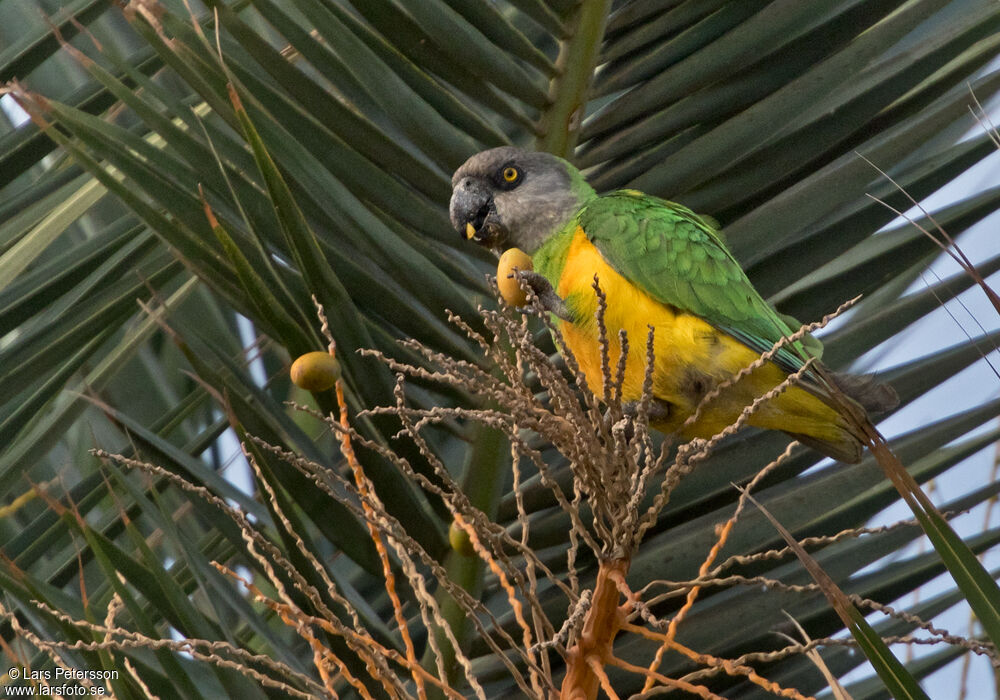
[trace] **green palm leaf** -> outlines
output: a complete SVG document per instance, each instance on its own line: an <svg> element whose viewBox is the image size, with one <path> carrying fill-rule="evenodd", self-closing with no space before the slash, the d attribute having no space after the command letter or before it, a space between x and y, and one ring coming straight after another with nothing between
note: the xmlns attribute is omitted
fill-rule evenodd
<svg viewBox="0 0 1000 700"><path fill-rule="evenodd" d="M177 633L226 643L288 667L289 687L264 689L234 671L196 662L176 648L67 651L77 668L124 668L124 657L159 697L290 696L322 688L308 644L211 565L245 566L257 582L266 572L228 515L163 476L150 478L89 456L95 446L157 464L241 505L300 571L311 571L306 552L317 558L378 643L404 653L381 563L354 501L343 504L260 446L252 452L276 501L241 494L225 475L245 461L223 437L230 428L309 458L334 474L347 470L335 437L313 418L281 404L289 398L327 413L336 407L331 391L308 397L286 379L290 358L325 346L311 296L321 299L331 321L352 413L397 401L391 373L358 350L372 348L404 362L425 362L401 337L468 363L483 364L481 350L447 319L449 309L480 330L476 305L494 305L484 278L496 263L452 232L446 210L451 172L473 151L506 143L546 149L574 159L599 189L635 186L719 218L732 250L760 290L784 312L809 321L864 293L845 321L825 335L825 362L840 370L899 343L941 304L974 284L962 273L907 291L942 254L925 235L866 194L904 210L910 203L868 163L875 163L919 199L955 183L996 149L969 114L970 88L984 105L997 95L1000 8L990 0L852 2L707 2L480 0L324 0L209 2L192 17L181 1L133 2L126 9L80 0L45 18L29 3L0 5L0 48L0 75L34 120L0 134L0 490L6 503L34 487L42 496L3 513L2 602L42 639L98 641L100 634L72 627L32 600L98 624L116 595L124 626L158 639ZM785 448L781 436L745 432L728 441L681 483L635 558L629 580L692 579L745 482ZM754 496L798 539L861 526L900 499L872 462L832 466L801 449L773 473ZM692 648L726 658L776 649L784 608L816 639L842 628L821 595L733 586L704 589L677 638ZM506 442L458 421L431 430L422 449L393 441L399 422L373 413L355 421L360 436L395 450L434 485L438 459L478 506L509 532L521 532ZM479 620L488 629L519 630L495 575L446 545L451 515L433 490L419 489L377 452L358 452L388 514L497 616ZM811 554L843 590L889 605L945 570L935 553L917 553L918 528L907 527L820 545ZM936 406L890 442L917 481L949 480L995 441L999 404ZM910 405L996 349L997 333L976 330L974 343L951 330L944 351L915 347L906 362L881 373ZM562 578L571 523L538 473L526 467L520 485L529 543ZM442 587L435 598L490 698L519 693L511 672ZM952 236L965 235L999 208L996 187L963 190L933 216ZM723 554L747 554L781 546L779 536L758 513L743 514ZM800 654L760 662L766 676L805 693L820 691L820 676ZM418 378L408 385L408 401L420 408L470 406L466 391ZM735 566L732 572L805 587L811 579L788 558ZM974 568L973 554L995 551L995 521L952 545L951 567ZM985 479L956 485L943 510L984 509L997 490ZM926 620L971 596L953 582L911 609ZM369 689L377 687L357 649L328 633L323 639ZM967 650L950 646L906 665L921 680ZM754 698L761 688L725 675L702 681L715 692ZM304 611L326 606L350 617L313 571L316 600L293 596ZM572 494L570 466L554 449L540 446L553 478ZM832 645L822 652L833 673L845 675L863 660ZM895 617L871 622L882 637L911 633L915 621ZM566 617L565 600L550 586L537 597L554 621ZM126 672L113 688L119 697L142 697L145 691ZM412 630L425 630L414 593L402 602ZM52 666L39 649L19 645L20 662ZM673 678L695 669L678 655L660 668ZM414 640L428 670L436 668L425 631ZM592 585L596 564L580 553L581 584ZM625 638L615 653L637 659L644 645ZM622 674L615 690L638 693L642 682ZM301 545L281 530L279 512L295 524ZM992 253L978 269L985 278L998 268ZM655 612L666 616L681 604L668 599ZM996 577L981 571L984 591Z"/></svg>

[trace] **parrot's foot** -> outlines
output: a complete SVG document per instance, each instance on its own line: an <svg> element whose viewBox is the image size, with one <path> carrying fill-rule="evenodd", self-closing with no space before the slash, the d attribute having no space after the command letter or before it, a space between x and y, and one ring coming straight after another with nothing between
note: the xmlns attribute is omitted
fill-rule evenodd
<svg viewBox="0 0 1000 700"><path fill-rule="evenodd" d="M648 404L646 413L649 422L664 422L670 417L671 407L670 403L661 399L653 398ZM639 406L641 402L637 401L625 402L622 407L625 415L633 418L638 415Z"/></svg>
<svg viewBox="0 0 1000 700"><path fill-rule="evenodd" d="M606 411L604 415L604 422L610 432L614 432L618 425L623 432L623 436L626 442L630 442L634 436L634 422L638 414L641 401L630 401L622 404L623 419L616 423L612 423L611 411ZM671 412L671 406L669 402L654 398L648 403L646 413L648 423L664 422L669 419Z"/></svg>
<svg viewBox="0 0 1000 700"><path fill-rule="evenodd" d="M550 282L543 276L535 271L522 271L516 273L518 277L527 283L545 310L555 315L563 321L572 321L571 316L565 302L557 295Z"/></svg>

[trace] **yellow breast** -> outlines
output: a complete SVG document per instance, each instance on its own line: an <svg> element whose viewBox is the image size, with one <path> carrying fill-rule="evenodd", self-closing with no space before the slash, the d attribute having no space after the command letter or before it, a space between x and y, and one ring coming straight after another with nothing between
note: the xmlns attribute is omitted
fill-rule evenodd
<svg viewBox="0 0 1000 700"><path fill-rule="evenodd" d="M575 321L561 323L560 331L595 394L603 396L603 374L596 319L597 297L593 288L595 274L607 299L605 319L609 342L612 377L620 357L619 332L625 331L628 346L622 401L639 401L646 370L646 344L652 326L654 337L653 395L671 405L671 418L655 427L666 432L676 431L695 410L704 394L756 360L757 353L698 317L680 311L649 296L611 268L579 227L572 241L556 291L567 302ZM684 437L710 437L732 423L747 404L782 381L786 374L775 365L768 363L709 404L700 420L681 431ZM749 422L766 428L808 433L825 432L823 424L836 420L836 414L818 399L802 389L794 389L764 409Z"/></svg>

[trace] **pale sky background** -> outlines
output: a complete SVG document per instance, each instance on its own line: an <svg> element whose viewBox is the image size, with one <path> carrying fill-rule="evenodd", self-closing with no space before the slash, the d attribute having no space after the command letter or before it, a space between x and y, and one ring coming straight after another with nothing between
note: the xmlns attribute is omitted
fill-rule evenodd
<svg viewBox="0 0 1000 700"><path fill-rule="evenodd" d="M1000 317L980 287L974 286L859 360L858 366L868 371L884 370L961 342L968 335L974 338L1000 327ZM1000 370L1000 352L994 351L879 424L881 431L890 437L1000 397L1000 382L987 360ZM995 443L948 471L946 479L938 479L923 488L937 505L943 504L989 482L998 456ZM1000 184L1000 153L994 153L945 187L920 202L931 213L969 195ZM955 242L975 264L1000 253L1000 212L993 213L962 234ZM959 658L924 681L923 688L933 700L958 698L963 661ZM992 669L987 659L973 655L966 699L977 700L997 697ZM952 521L959 535L969 536L1000 525L1000 508L993 508L988 525L984 521L986 504ZM906 293L915 292L961 271L957 263L943 254ZM934 624L958 635L969 636L969 612L964 603L935 618ZM913 516L902 501L876 516L873 524L886 524ZM925 599L955 586L946 573L921 588L918 595ZM925 538L895 555L902 558L932 549ZM982 559L988 570L1000 567L1000 551L995 547ZM844 679L845 684L872 674L871 667L864 665ZM917 656L937 652L938 646L917 646L912 651ZM983 133L970 114L968 138ZM1000 291L1000 273L986 279L992 288ZM906 659L907 649L898 645L891 648L899 658ZM914 219L921 218L922 212L916 206L905 214ZM913 603L913 595L899 600L899 608ZM990 421L977 432L996 428L997 421ZM995 103L986 107L994 115L999 114ZM883 619L879 614L867 618L873 623ZM885 228L890 229L904 222L898 219ZM964 441L974 433L960 437Z"/></svg>

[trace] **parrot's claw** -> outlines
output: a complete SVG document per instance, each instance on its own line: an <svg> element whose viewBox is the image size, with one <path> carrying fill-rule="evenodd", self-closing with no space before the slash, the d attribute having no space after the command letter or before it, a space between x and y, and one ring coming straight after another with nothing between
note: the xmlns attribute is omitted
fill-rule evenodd
<svg viewBox="0 0 1000 700"><path fill-rule="evenodd" d="M568 308L562 298L557 295L550 282L542 275L533 271L518 271L516 275L527 283L545 310L555 315L563 321L572 321L571 316Z"/></svg>
<svg viewBox="0 0 1000 700"><path fill-rule="evenodd" d="M649 402L647 407L646 414L649 422L662 422L667 420L670 416L670 406L669 402L656 398L652 398ZM633 418L637 416L640 403L639 401L631 401L623 404L623 411L625 415Z"/></svg>
<svg viewBox="0 0 1000 700"><path fill-rule="evenodd" d="M614 432L615 428L621 424L625 441L630 442L634 436L634 425L641 401L630 401L622 403L623 418L616 423L613 421L610 409L604 412L604 422L609 432ZM669 402L654 398L648 402L646 413L648 422L652 423L665 421L670 417L671 407Z"/></svg>

